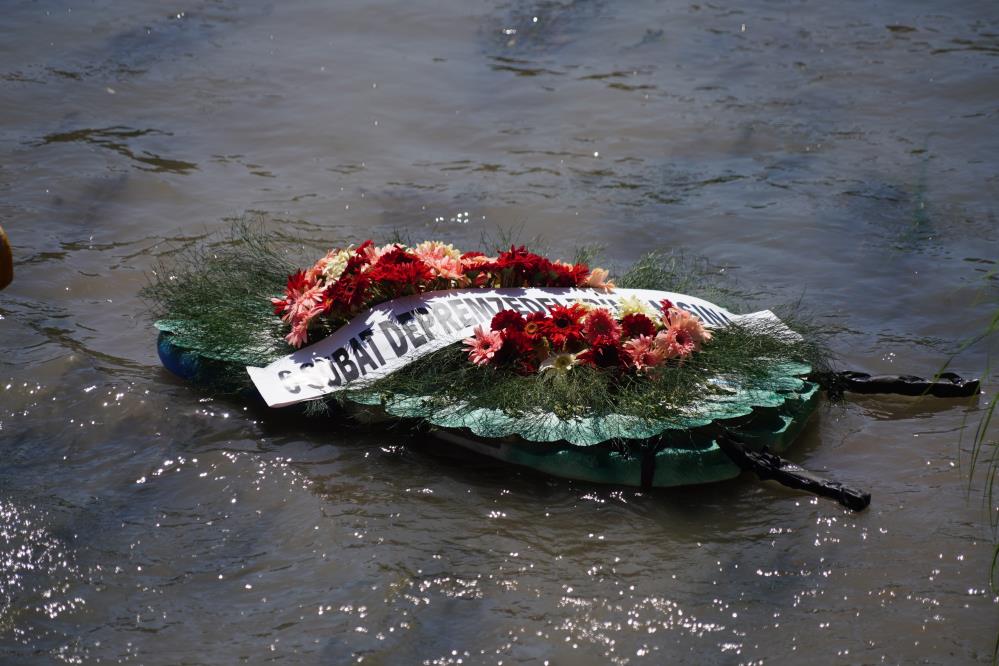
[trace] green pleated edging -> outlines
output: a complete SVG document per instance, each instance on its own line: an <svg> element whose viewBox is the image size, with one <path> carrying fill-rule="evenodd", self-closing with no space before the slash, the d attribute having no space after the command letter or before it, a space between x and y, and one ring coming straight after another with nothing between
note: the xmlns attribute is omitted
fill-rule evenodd
<svg viewBox="0 0 999 666"><path fill-rule="evenodd" d="M716 482L737 477L742 471L717 444L713 428L701 428L692 430L668 430L658 437L641 443L650 445L655 452L652 477L648 478L643 467L643 457L630 452L628 447L600 446L576 446L563 442L546 443L525 441L516 436L499 439L479 438L463 430L442 429L436 433L438 438L502 461L556 476L596 483L630 486L674 487ZM756 450L765 447L779 454L791 445L805 427L820 398L820 388L814 383L804 382L800 390L788 394L784 403L778 408L757 408L750 414L722 424L743 442Z"/></svg>
<svg viewBox="0 0 999 666"><path fill-rule="evenodd" d="M358 393L351 394L350 399L362 405L380 406L389 414L402 418L419 418L441 428L466 429L476 436L491 438L517 437L534 442L566 442L576 446L592 446L611 440L638 440L656 437L668 431L687 431L714 423L746 416L758 408L779 408L790 398L795 398L806 384L800 377L808 374L810 367L806 364L786 364L774 365L770 376L757 379L751 387L740 386L731 378L718 377L711 382L711 389L698 404L689 406L677 418L657 420L617 414L569 419L562 419L551 413L510 414L497 409L472 408L460 403L443 408L424 397L408 396L386 396Z"/></svg>

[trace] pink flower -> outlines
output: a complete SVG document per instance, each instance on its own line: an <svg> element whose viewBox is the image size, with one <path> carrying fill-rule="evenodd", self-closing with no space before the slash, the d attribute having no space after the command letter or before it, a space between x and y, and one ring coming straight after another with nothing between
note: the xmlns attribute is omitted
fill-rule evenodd
<svg viewBox="0 0 999 666"><path fill-rule="evenodd" d="M474 337L468 338L463 341L469 354L470 360L477 365L487 365L503 345L503 338L501 333L497 331L485 331L481 325L474 328Z"/></svg>
<svg viewBox="0 0 999 666"><path fill-rule="evenodd" d="M674 329L678 331L682 331L685 335L685 339L688 338L693 342L693 352L700 351L701 345L711 339L711 333L707 331L697 316L684 310L674 307L668 309L669 323L669 329Z"/></svg>
<svg viewBox="0 0 999 666"><path fill-rule="evenodd" d="M439 241L424 241L412 248L412 252L423 261L427 263L432 259L437 259L447 257L460 260L463 255L450 244L446 244Z"/></svg>
<svg viewBox="0 0 999 666"><path fill-rule="evenodd" d="M275 308L275 313L280 314L283 320L288 323L293 323L304 316L322 302L325 287L320 283L309 281L305 272L299 270L297 273L289 277L284 299L271 298L271 301Z"/></svg>
<svg viewBox="0 0 999 666"><path fill-rule="evenodd" d="M434 256L420 257L429 268L434 277L457 281L461 287L469 281L464 274L464 269L461 259L445 255L443 256Z"/></svg>
<svg viewBox="0 0 999 666"><path fill-rule="evenodd" d="M404 249L402 245L395 243L391 243L378 247L371 245L363 249L367 262L365 266L365 269L369 268L375 265L382 256L398 248L400 249Z"/></svg>
<svg viewBox="0 0 999 666"><path fill-rule="evenodd" d="M659 333L656 338L657 342L665 348L667 358L678 358L683 359L691 355L696 349L696 343L687 331L677 328L672 327Z"/></svg>
<svg viewBox="0 0 999 666"><path fill-rule="evenodd" d="M294 318L290 320L292 326L291 330L286 336L286 340L294 347L299 348L307 342L308 334L308 329L311 321L323 313L324 308L321 304L317 304L310 309L303 312Z"/></svg>
<svg viewBox="0 0 999 666"><path fill-rule="evenodd" d="M308 320L303 319L297 322L292 326L291 331L287 334L285 338L291 346L298 348L302 347L308 339Z"/></svg>
<svg viewBox="0 0 999 666"><path fill-rule="evenodd" d="M667 356L665 345L659 344L659 339L646 335L641 335L636 338L624 343L623 348L630 358L637 372L642 372L649 368L655 367L662 364L666 360Z"/></svg>
<svg viewBox="0 0 999 666"><path fill-rule="evenodd" d="M589 275L581 286L586 286L606 292L612 291L616 285L612 282L607 280L610 271L600 268L593 268Z"/></svg>

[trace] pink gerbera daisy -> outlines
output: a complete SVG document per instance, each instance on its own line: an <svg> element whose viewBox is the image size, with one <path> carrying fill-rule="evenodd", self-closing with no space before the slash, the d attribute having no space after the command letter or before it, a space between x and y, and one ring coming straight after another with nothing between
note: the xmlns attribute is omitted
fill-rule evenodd
<svg viewBox="0 0 999 666"><path fill-rule="evenodd" d="M669 309L669 328L683 331L688 338L693 342L693 352L700 352L701 345L711 339L711 333L706 330L699 318L695 315L679 308L674 307Z"/></svg>
<svg viewBox="0 0 999 666"><path fill-rule="evenodd" d="M489 363L502 346L503 340L502 334L498 331L485 331L481 325L474 328L474 336L463 340L469 355L470 360L477 365L485 365Z"/></svg>
<svg viewBox="0 0 999 666"><path fill-rule="evenodd" d="M697 347L696 343L689 333L683 328L671 327L664 332L660 333L657 339L662 335L662 341L665 345L666 351L668 357L677 357L681 359L686 358L696 351Z"/></svg>
<svg viewBox="0 0 999 666"><path fill-rule="evenodd" d="M430 256L426 258L421 258L431 270L432 274L436 277L457 281L460 287L468 283L468 279L464 275L464 269L461 260L445 255L443 256Z"/></svg>
<svg viewBox="0 0 999 666"><path fill-rule="evenodd" d="M285 338L290 345L296 348L300 348L307 342L308 336L308 329L309 319L303 319L296 322L292 327L290 331L285 337Z"/></svg>
<svg viewBox="0 0 999 666"><path fill-rule="evenodd" d="M665 347L657 343L657 339L647 335L641 335L636 338L624 343L623 348L631 359L636 371L642 372L649 368L655 367L663 363L667 356Z"/></svg>

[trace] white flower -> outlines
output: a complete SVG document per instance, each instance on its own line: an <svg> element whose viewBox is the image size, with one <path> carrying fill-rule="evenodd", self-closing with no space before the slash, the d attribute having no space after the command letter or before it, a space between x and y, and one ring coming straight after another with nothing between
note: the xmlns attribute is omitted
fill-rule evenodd
<svg viewBox="0 0 999 666"><path fill-rule="evenodd" d="M576 354L564 352L553 354L543 361L539 368L539 372L543 372L547 370L553 369L558 372L566 372L572 367L577 365Z"/></svg>
<svg viewBox="0 0 999 666"><path fill-rule="evenodd" d="M331 253L325 258L322 273L328 283L334 282L338 279L345 269L350 258L353 254L353 250L348 248Z"/></svg>
<svg viewBox="0 0 999 666"><path fill-rule="evenodd" d="M618 317L622 318L630 314L642 314L646 316L659 326L661 322L660 312L648 304L643 302L636 296L622 296L619 301L618 313Z"/></svg>

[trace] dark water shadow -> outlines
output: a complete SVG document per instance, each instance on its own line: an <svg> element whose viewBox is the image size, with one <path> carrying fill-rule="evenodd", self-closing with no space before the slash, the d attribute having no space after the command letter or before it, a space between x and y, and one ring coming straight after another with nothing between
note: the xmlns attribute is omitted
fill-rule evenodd
<svg viewBox="0 0 999 666"><path fill-rule="evenodd" d="M132 140L147 136L172 136L172 133L150 128L144 129L137 129L124 126L114 126L105 128L89 129L82 129L45 135L33 145L40 146L63 143L85 143L116 152L135 162L138 169L158 173L166 172L187 175L199 169L196 163L164 157L147 150L137 150L130 145Z"/></svg>

